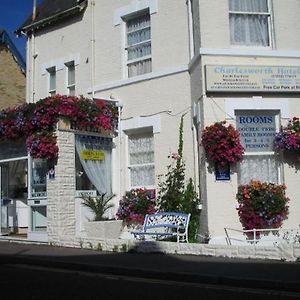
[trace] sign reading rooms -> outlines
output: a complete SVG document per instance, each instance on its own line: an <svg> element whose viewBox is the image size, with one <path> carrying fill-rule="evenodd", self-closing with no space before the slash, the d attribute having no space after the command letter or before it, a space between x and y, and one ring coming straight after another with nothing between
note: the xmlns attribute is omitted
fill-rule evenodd
<svg viewBox="0 0 300 300"><path fill-rule="evenodd" d="M206 70L206 88L207 92L281 92L300 92L300 67L278 66L242 66L206 65L205 72Z"/></svg>

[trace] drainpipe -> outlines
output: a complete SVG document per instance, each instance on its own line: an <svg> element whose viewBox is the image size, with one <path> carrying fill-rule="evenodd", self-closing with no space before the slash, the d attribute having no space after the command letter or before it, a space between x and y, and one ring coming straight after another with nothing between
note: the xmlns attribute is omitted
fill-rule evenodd
<svg viewBox="0 0 300 300"><path fill-rule="evenodd" d="M91 3L91 80L92 98L96 97L95 96L95 11L94 13L95 7L95 1L93 0L91 0L90 5Z"/></svg>
<svg viewBox="0 0 300 300"><path fill-rule="evenodd" d="M31 65L30 63L31 69L31 89L29 97L29 102L35 102L35 61L36 57L35 52L35 39L34 30L32 30L31 37L30 36L31 42L30 52L30 57ZM36 18L36 0L33 0L33 6L32 17L32 21L34 22Z"/></svg>

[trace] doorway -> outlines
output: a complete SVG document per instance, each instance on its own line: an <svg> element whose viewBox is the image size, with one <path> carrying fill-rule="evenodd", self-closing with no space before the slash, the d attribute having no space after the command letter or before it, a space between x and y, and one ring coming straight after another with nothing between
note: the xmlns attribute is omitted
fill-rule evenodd
<svg viewBox="0 0 300 300"><path fill-rule="evenodd" d="M0 231L0 235L18 235L16 236L27 238L28 224L28 207L27 203L28 193L28 162L27 158L10 159L5 161L0 161L0 212L1 210L0 219L1 226Z"/></svg>

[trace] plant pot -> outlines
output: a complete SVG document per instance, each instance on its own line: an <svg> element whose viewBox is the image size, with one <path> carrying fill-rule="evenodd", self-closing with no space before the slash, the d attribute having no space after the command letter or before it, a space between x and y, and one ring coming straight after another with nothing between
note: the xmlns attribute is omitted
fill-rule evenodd
<svg viewBox="0 0 300 300"><path fill-rule="evenodd" d="M120 237L120 235L123 225L123 221L121 220L109 220L105 221L92 221L85 223L85 230L88 238L89 237L105 239L116 239Z"/></svg>

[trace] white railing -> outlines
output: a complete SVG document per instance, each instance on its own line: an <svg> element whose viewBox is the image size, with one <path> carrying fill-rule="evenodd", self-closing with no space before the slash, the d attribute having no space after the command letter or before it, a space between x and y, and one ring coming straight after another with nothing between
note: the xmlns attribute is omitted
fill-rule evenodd
<svg viewBox="0 0 300 300"><path fill-rule="evenodd" d="M233 243L238 244L242 244L242 243L258 245L259 244L263 245L270 244L277 245L280 243L293 244L300 243L300 229L283 229L279 228L265 229L240 230L231 228L224 228L226 236L226 241L228 245L232 245ZM230 233L236 233L234 234Z"/></svg>

